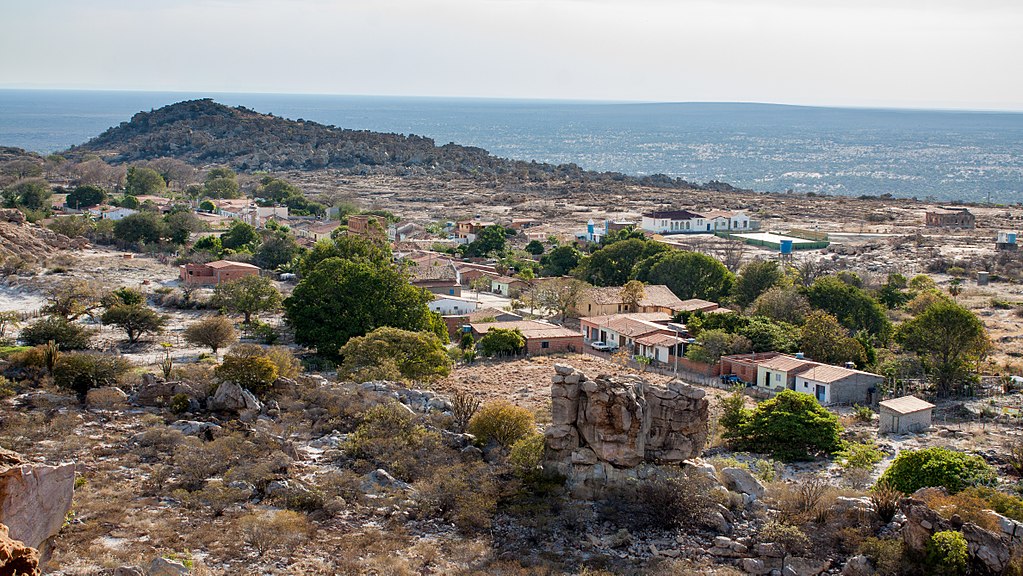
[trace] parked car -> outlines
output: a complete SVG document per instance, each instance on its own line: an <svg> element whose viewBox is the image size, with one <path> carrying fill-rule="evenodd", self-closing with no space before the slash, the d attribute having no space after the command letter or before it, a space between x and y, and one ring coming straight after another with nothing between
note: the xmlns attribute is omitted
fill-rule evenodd
<svg viewBox="0 0 1023 576"><path fill-rule="evenodd" d="M595 341L590 343L591 348L598 351L615 352L618 348L618 346L614 344L601 341Z"/></svg>

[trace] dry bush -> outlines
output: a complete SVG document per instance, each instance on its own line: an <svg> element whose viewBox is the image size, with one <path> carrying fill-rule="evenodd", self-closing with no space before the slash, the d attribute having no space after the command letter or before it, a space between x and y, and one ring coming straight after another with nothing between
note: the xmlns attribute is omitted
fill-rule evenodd
<svg viewBox="0 0 1023 576"><path fill-rule="evenodd" d="M266 357L271 360L277 368L278 377L285 378L294 379L298 377L301 371L301 362L297 359L289 348L282 346L274 346L266 349L265 353Z"/></svg>
<svg viewBox="0 0 1023 576"><path fill-rule="evenodd" d="M175 490L173 496L181 502L185 507L195 509L208 509L214 517L220 517L228 508L246 501L251 495L251 491L244 488L233 486L222 481L208 481L201 489L191 492L181 489Z"/></svg>
<svg viewBox="0 0 1023 576"><path fill-rule="evenodd" d="M451 522L464 532L471 533L489 529L496 509L499 493L499 486L490 469L483 463L473 462L435 468L427 476L413 484L418 496L416 503L418 513L424 517L441 517Z"/></svg>
<svg viewBox="0 0 1023 576"><path fill-rule="evenodd" d="M870 537L864 540L860 547L860 553L868 557L874 564L877 576L897 576L904 573L903 568L905 557L905 546L901 538L889 539L882 539Z"/></svg>
<svg viewBox="0 0 1023 576"><path fill-rule="evenodd" d="M898 505L899 501L904 495L887 481L879 481L872 489L870 495L870 499L876 513L883 523L887 523L891 521L899 510Z"/></svg>
<svg viewBox="0 0 1023 576"><path fill-rule="evenodd" d="M238 435L221 436L211 442L204 443L195 437L187 437L185 441L177 446L174 451L174 463L178 470L178 477L184 488L194 490L201 488L207 479L222 474L232 467L242 462L253 462L265 456L253 442Z"/></svg>
<svg viewBox="0 0 1023 576"><path fill-rule="evenodd" d="M1006 444L1005 449L1006 461L1012 471L1015 475L1023 477L1023 439L1017 437L1012 439Z"/></svg>
<svg viewBox="0 0 1023 576"><path fill-rule="evenodd" d="M626 526L640 529L651 526L661 529L673 529L698 526L715 503L710 489L715 485L712 480L700 474L688 476L680 471L653 478L618 486L611 490L602 501L599 509L600 517L615 524L624 521Z"/></svg>
<svg viewBox="0 0 1023 576"><path fill-rule="evenodd" d="M486 445L492 441L505 448L509 448L516 442L535 430L535 421L532 413L528 410L505 401L497 401L485 405L476 412L469 422L466 431L475 436L481 445Z"/></svg>
<svg viewBox="0 0 1023 576"><path fill-rule="evenodd" d="M135 447L134 452L142 461L153 461L164 455L169 454L180 444L185 441L185 437L181 431L161 425L148 428L133 439Z"/></svg>
<svg viewBox="0 0 1023 576"><path fill-rule="evenodd" d="M451 404L453 419L453 424L456 431L461 432L465 430L471 419L479 409L482 403L480 396L457 390L451 400Z"/></svg>
<svg viewBox="0 0 1023 576"><path fill-rule="evenodd" d="M983 528L997 532L999 530L997 520L989 513L985 511L992 508L988 501L981 497L977 493L964 491L953 495L949 495L940 490L923 490L918 496L929 506L947 519L956 514L962 518L964 522L972 522Z"/></svg>
<svg viewBox="0 0 1023 576"><path fill-rule="evenodd" d="M367 472L376 468L383 468L396 477L407 482L413 481L436 466L457 459L457 452L444 446L438 433L428 430L404 407L394 402L371 407L363 416L361 422L342 447L348 457L355 459L355 469L360 472Z"/></svg>
<svg viewBox="0 0 1023 576"><path fill-rule="evenodd" d="M238 525L246 542L255 548L261 556L272 550L291 549L301 544L312 534L313 528L306 516L300 513L289 510L280 510L249 514L238 519Z"/></svg>
<svg viewBox="0 0 1023 576"><path fill-rule="evenodd" d="M771 542L779 544L783 546L787 553L795 555L800 555L809 547L809 540L803 530L797 526L791 524L779 522L775 520L770 520L761 529L758 534L758 540L763 543Z"/></svg>

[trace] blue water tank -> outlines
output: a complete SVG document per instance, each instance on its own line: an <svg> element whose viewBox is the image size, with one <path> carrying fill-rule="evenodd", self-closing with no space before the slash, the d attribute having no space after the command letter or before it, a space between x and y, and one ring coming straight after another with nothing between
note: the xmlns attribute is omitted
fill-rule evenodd
<svg viewBox="0 0 1023 576"><path fill-rule="evenodd" d="M1017 234L1012 232L1008 233L1007 234L1007 240L1009 244L1016 244L1017 238Z"/></svg>
<svg viewBox="0 0 1023 576"><path fill-rule="evenodd" d="M780 254L792 254L793 250L793 241L791 240L784 239L780 241Z"/></svg>

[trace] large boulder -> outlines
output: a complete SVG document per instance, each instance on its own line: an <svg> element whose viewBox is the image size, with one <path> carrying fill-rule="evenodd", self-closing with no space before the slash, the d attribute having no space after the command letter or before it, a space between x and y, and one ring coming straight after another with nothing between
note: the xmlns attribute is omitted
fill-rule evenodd
<svg viewBox="0 0 1023 576"><path fill-rule="evenodd" d="M86 393L86 404L89 408L104 409L109 409L121 407L127 404L128 396L121 388L115 387L100 387L91 389Z"/></svg>
<svg viewBox="0 0 1023 576"><path fill-rule="evenodd" d="M70 463L53 466L25 463L17 454L3 450L0 454L0 522L8 527L10 538L21 541L27 546L38 549L60 530L71 507L75 477L75 465Z"/></svg>
<svg viewBox="0 0 1023 576"><path fill-rule="evenodd" d="M9 535L9 530L7 526L0 524L0 575L21 576L37 576L41 573L38 567L39 561L39 553L36 549L26 546L23 542L12 539Z"/></svg>
<svg viewBox="0 0 1023 576"><path fill-rule="evenodd" d="M765 492L765 488L761 482L752 475L749 471L742 468L730 467L726 467L721 470L721 476L725 486L732 491L758 498L763 498Z"/></svg>
<svg viewBox="0 0 1023 576"><path fill-rule="evenodd" d="M210 402L210 408L216 410L236 411L249 410L259 411L263 406L253 393L232 382L223 382L218 387L213 397Z"/></svg>
<svg viewBox="0 0 1023 576"><path fill-rule="evenodd" d="M1004 533L1002 527L996 532L987 530L973 523L966 523L958 526L962 522L955 517L947 520L921 500L914 497L900 499L899 506L906 518L902 528L903 539L909 549L919 552L925 551L927 543L934 533L958 528L966 540L970 559L975 571L981 574L1003 574L1008 567L1012 554L1012 538Z"/></svg>
<svg viewBox="0 0 1023 576"><path fill-rule="evenodd" d="M582 498L598 497L604 486L650 476L653 465L680 463L701 453L707 437L709 404L702 390L674 380L667 387L655 386L636 376L599 376L594 381L572 367L560 364L555 366L551 389L552 409L552 424L545 432L545 468L567 476L569 486L575 496Z"/></svg>
<svg viewBox="0 0 1023 576"><path fill-rule="evenodd" d="M174 381L168 381L151 373L142 374L142 381L130 398L131 403L140 406L167 406L176 395L183 394L191 400L197 402L205 398L206 392L201 387L188 382Z"/></svg>

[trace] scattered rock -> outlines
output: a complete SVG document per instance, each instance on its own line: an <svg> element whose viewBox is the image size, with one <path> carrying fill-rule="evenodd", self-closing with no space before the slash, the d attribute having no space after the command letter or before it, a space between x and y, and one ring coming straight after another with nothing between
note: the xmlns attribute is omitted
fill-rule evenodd
<svg viewBox="0 0 1023 576"><path fill-rule="evenodd" d="M169 428L175 429L180 431L187 436L197 436L212 440L214 433L219 432L223 427L210 422L204 422L188 420L179 420L170 424Z"/></svg>
<svg viewBox="0 0 1023 576"><path fill-rule="evenodd" d="M55 466L19 463L12 457L10 452L5 452L4 464L0 465L0 522L8 527L11 539L23 541L26 546L38 549L60 530L71 507L75 477L75 464L69 463Z"/></svg>
<svg viewBox="0 0 1023 576"><path fill-rule="evenodd" d="M100 387L91 389L86 393L86 405L91 408L104 409L110 409L125 406L128 401L128 395L121 389L117 387Z"/></svg>
<svg viewBox="0 0 1023 576"><path fill-rule="evenodd" d="M238 411L249 410L258 412L262 408L262 404L251 392L232 382L223 382L218 387L216 392L210 402L210 407L215 410Z"/></svg>
<svg viewBox="0 0 1023 576"><path fill-rule="evenodd" d="M39 552L35 549L27 546L22 542L11 538L7 526L0 524L0 574L15 576L37 576L41 573L38 567L39 561Z"/></svg>
<svg viewBox="0 0 1023 576"><path fill-rule="evenodd" d="M161 557L156 557L151 562L146 573L149 576L182 576L188 573L188 569L183 563Z"/></svg>
<svg viewBox="0 0 1023 576"><path fill-rule="evenodd" d="M859 555L849 558L842 570L842 576L872 576L875 572L874 567L869 558L863 555Z"/></svg>
<svg viewBox="0 0 1023 576"><path fill-rule="evenodd" d="M403 491L410 489L410 484L396 479L385 470L378 469L365 475L361 487L362 491L369 494L378 494L382 492L398 490Z"/></svg>
<svg viewBox="0 0 1023 576"><path fill-rule="evenodd" d="M742 468L728 467L721 470L720 473L726 487L730 490L751 496L758 499L763 497L765 493L765 489L762 483L758 480L748 471Z"/></svg>
<svg viewBox="0 0 1023 576"><path fill-rule="evenodd" d="M799 557L790 556L785 559L783 572L783 576L817 576L823 573L830 568L830 561Z"/></svg>

